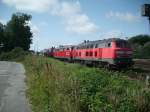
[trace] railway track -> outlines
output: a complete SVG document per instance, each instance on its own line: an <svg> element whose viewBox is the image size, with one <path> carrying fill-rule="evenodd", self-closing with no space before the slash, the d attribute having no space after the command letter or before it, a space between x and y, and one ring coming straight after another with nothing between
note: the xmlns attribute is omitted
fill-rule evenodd
<svg viewBox="0 0 150 112"><path fill-rule="evenodd" d="M148 80L149 84L150 84L150 59L134 59L133 62L134 60L134 65L132 69L129 69L121 71L122 72L127 76L132 79L136 79L144 81L147 83ZM148 78L149 76L149 79L146 78Z"/></svg>
<svg viewBox="0 0 150 112"><path fill-rule="evenodd" d="M134 64L135 62L134 66L135 68L139 68L145 70L150 71L150 59L134 59Z"/></svg>

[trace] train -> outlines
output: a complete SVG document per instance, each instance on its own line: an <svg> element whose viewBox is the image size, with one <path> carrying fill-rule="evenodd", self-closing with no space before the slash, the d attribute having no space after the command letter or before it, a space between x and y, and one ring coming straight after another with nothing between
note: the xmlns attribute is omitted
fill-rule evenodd
<svg viewBox="0 0 150 112"><path fill-rule="evenodd" d="M47 54L47 56L50 56L55 58L61 60L72 62L78 62L82 64L97 66L102 67L113 68L132 67L133 63L134 65L132 58L133 51L130 44L129 44L127 40L122 39L118 38L110 38L108 39L92 41L87 40L77 45L67 45L56 47L58 48L52 47Z"/></svg>

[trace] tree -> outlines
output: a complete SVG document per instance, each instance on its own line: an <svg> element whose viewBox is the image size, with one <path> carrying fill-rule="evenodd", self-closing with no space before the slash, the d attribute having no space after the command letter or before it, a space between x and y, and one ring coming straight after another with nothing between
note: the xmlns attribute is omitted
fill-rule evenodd
<svg viewBox="0 0 150 112"><path fill-rule="evenodd" d="M3 25L4 24L0 23L0 43L2 43L4 32L3 34L4 30Z"/></svg>
<svg viewBox="0 0 150 112"><path fill-rule="evenodd" d="M136 35L138 36L131 37L128 41L133 44L138 44L143 46L144 44L150 41L150 36L148 35Z"/></svg>
<svg viewBox="0 0 150 112"><path fill-rule="evenodd" d="M144 46L142 52L144 53L141 53L145 55L145 58L150 58L150 42L147 42Z"/></svg>
<svg viewBox="0 0 150 112"><path fill-rule="evenodd" d="M3 50L3 46L2 46L4 43L4 26L1 22L0 24L0 52Z"/></svg>
<svg viewBox="0 0 150 112"><path fill-rule="evenodd" d="M5 47L5 51L9 51L15 48L16 47L20 47L24 50L29 50L30 46L30 45L32 42L32 33L30 28L28 24L28 21L32 20L31 19L31 15L29 15L22 13L16 13L14 14L13 14L11 19L7 24L5 30L5 43L4 41Z"/></svg>
<svg viewBox="0 0 150 112"><path fill-rule="evenodd" d="M150 58L150 36L148 35L139 35L132 37L128 40L131 44L134 52L133 55L134 58Z"/></svg>

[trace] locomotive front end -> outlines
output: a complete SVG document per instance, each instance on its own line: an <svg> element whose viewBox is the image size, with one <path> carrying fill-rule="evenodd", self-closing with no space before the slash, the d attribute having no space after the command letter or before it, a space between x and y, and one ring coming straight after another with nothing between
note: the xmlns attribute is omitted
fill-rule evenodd
<svg viewBox="0 0 150 112"><path fill-rule="evenodd" d="M119 67L131 67L133 64L132 56L133 52L129 43L125 40L124 40L118 39L120 40L116 40L115 43L115 47L114 51L115 49L114 56L114 64Z"/></svg>

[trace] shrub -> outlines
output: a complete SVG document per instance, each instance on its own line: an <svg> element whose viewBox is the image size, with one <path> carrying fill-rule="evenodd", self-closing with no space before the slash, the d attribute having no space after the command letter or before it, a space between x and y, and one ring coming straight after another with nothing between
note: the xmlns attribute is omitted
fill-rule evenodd
<svg viewBox="0 0 150 112"><path fill-rule="evenodd" d="M1 53L0 58L0 60L5 61L14 61L12 60L16 61L19 61L24 59L24 56L28 54L27 52L22 49L22 48L17 47L15 48L11 51L9 52L5 52Z"/></svg>

